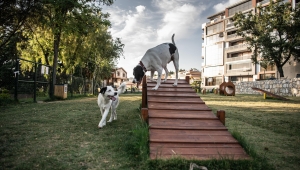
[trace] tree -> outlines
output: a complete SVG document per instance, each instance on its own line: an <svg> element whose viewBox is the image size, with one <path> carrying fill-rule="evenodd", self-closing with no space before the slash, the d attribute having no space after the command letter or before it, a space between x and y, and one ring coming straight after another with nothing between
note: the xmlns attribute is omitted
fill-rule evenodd
<svg viewBox="0 0 300 170"><path fill-rule="evenodd" d="M78 25L71 26L70 24L75 22L70 22L77 13L84 14L88 14L89 17L93 13L97 13L101 11L101 7L93 2L98 2L107 5L111 5L113 2L113 0L80 0L82 1L76 0L43 0L44 6L44 10L42 11L40 21L43 21L43 26L51 28L53 36L53 47L52 82L50 85L50 97L53 98L54 88L55 83L56 85L56 80L57 66L58 62L61 39L63 32L68 32L76 30L83 27L77 27Z"/></svg>
<svg viewBox="0 0 300 170"><path fill-rule="evenodd" d="M258 60L267 61L275 64L280 75L280 77L284 77L283 67L293 56L295 61L300 61L300 48L296 48L300 46L300 6L293 9L290 3L285 3L281 0L274 2L271 0L269 5L264 7L259 6L256 9L258 12L254 14L250 13L236 13L233 18L235 25L237 28L237 34L243 37L248 44L248 48L255 51L252 56L252 62L256 64L260 62Z"/></svg>

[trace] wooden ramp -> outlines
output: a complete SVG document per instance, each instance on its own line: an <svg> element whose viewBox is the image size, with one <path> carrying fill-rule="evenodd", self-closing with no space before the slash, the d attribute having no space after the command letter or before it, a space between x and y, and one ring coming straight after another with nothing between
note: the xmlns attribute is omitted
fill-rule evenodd
<svg viewBox="0 0 300 170"><path fill-rule="evenodd" d="M195 92L187 82L186 80L179 80L179 83L177 87L173 87L174 80L169 80L161 85L158 90L155 91L151 89L156 85L156 82L146 82L144 78L143 88L146 92L146 95L143 91L143 101L144 105L147 104L148 108L143 108L142 113L144 118L148 117L149 131L150 159L164 159L179 156L186 159L196 159L200 160L215 159L220 159L224 158L231 159L248 159L249 157L245 152L236 139L230 134L225 126L221 122Z"/></svg>
<svg viewBox="0 0 300 170"><path fill-rule="evenodd" d="M288 99L283 97L272 93L259 88L253 87L251 88L254 90L259 91L263 93L267 93L266 94L275 98L277 98L283 100L290 100Z"/></svg>

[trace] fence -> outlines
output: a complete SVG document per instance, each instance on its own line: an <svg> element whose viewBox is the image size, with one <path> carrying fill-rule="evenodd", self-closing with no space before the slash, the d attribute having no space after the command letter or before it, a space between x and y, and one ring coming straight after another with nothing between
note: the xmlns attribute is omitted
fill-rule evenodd
<svg viewBox="0 0 300 170"><path fill-rule="evenodd" d="M24 59L17 59L15 68L14 72L15 76L15 85L13 89L14 93L12 96L15 100L24 101L33 100L35 103L39 100L43 100L49 97L49 92L51 80L52 70L51 66L31 61ZM68 86L67 90L68 96L73 97L73 95L95 94L100 86L94 83L94 81L83 77L77 77L72 75L58 74L56 84L67 84ZM25 65L29 67L24 68Z"/></svg>
<svg viewBox="0 0 300 170"><path fill-rule="evenodd" d="M33 98L34 102L38 101L37 100L37 97L45 97L49 94L47 94L49 88L49 84L51 67L47 65L35 62L30 61L25 59L17 59L14 73L15 75L15 79L14 98L15 100ZM26 71L23 67L28 66L28 68L33 68Z"/></svg>

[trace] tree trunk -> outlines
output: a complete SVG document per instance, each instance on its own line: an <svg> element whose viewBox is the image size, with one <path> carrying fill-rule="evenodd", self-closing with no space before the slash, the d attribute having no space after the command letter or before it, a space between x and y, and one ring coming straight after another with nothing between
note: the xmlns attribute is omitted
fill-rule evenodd
<svg viewBox="0 0 300 170"><path fill-rule="evenodd" d="M52 78L52 82L50 86L53 86L49 88L52 90L51 91L50 96L52 99L54 96L54 87L56 83L56 73L58 58L59 51L59 47L61 32L57 32L59 33L55 33L54 38L54 54L53 65Z"/></svg>
<svg viewBox="0 0 300 170"><path fill-rule="evenodd" d="M277 66L277 69L280 75L280 77L284 77L284 73L282 67L283 66Z"/></svg>

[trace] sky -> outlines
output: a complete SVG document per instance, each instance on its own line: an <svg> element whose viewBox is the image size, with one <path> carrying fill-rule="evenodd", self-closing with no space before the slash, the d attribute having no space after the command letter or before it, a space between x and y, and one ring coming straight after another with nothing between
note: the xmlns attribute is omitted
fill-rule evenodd
<svg viewBox="0 0 300 170"><path fill-rule="evenodd" d="M163 43L172 42L171 38L174 33L175 35L174 40L179 52L179 68L187 70L194 68L201 70L202 59L201 54L203 40L202 39L202 24L209 21L207 17L217 13L240 0L115 0L113 5L109 6L102 6L102 12L110 14L109 21L110 19L112 25L109 30L114 38L120 38L123 44L125 45L123 54L117 64L117 67L122 67L126 70L128 78L133 77L133 69L139 62L147 50ZM171 61L167 67L169 71L175 71L174 65Z"/></svg>

